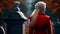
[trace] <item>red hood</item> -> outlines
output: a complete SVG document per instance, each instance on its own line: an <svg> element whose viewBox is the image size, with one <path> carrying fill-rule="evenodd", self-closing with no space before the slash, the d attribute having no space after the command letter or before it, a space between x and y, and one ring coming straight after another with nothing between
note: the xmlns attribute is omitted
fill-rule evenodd
<svg viewBox="0 0 60 34"><path fill-rule="evenodd" d="M39 13L39 15L45 15L44 11L40 10Z"/></svg>

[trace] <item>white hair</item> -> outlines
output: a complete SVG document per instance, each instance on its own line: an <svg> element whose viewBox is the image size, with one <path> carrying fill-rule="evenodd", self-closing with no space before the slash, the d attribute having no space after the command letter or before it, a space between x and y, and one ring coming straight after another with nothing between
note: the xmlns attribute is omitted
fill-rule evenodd
<svg viewBox="0 0 60 34"><path fill-rule="evenodd" d="M44 8L44 12L46 9L46 3L42 2L44 1L40 1L36 3L35 8L31 15L32 17L31 25L34 25L34 21L35 22L37 17L40 10L36 8L40 8L38 7L43 6Z"/></svg>
<svg viewBox="0 0 60 34"><path fill-rule="evenodd" d="M20 2L18 1L13 2L16 3L20 4Z"/></svg>
<svg viewBox="0 0 60 34"><path fill-rule="evenodd" d="M44 12L46 9L46 3L42 1L40 1L35 4L35 9L41 6L44 6Z"/></svg>
<svg viewBox="0 0 60 34"><path fill-rule="evenodd" d="M35 10L34 10L31 15L32 17L37 10L38 13L39 9L36 9L36 8L40 6L44 6L44 12L46 9L46 3L42 1L40 1L36 3L35 6Z"/></svg>

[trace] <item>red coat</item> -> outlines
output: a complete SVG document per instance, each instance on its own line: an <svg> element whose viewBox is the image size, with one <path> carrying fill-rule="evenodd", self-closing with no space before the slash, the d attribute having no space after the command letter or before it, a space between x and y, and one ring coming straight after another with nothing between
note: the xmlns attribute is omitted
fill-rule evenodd
<svg viewBox="0 0 60 34"><path fill-rule="evenodd" d="M52 23L49 16L45 15L46 14L42 11L40 11L38 16L37 17L35 22L33 26L32 27L30 23L29 27L29 34L52 34ZM30 16L30 19L32 19L32 16Z"/></svg>

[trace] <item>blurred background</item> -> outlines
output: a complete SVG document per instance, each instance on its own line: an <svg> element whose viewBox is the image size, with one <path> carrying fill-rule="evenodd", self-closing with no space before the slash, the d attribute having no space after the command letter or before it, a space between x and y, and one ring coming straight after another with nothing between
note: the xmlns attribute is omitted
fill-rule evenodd
<svg viewBox="0 0 60 34"><path fill-rule="evenodd" d="M18 0L17 1L21 2L20 3L19 7L22 12L24 13L27 18L29 17L35 8L34 9L35 4L39 1L43 1L46 2L47 6L46 10L46 14L50 16L52 20L53 24L53 28L54 34L60 34L60 0ZM14 7L14 3L12 3L17 0L15 0L0 0L0 23L1 21L1 13L3 13L3 11L5 8L8 9L6 8L10 9ZM7 17L8 14L8 12L6 12L7 15L3 15Z"/></svg>

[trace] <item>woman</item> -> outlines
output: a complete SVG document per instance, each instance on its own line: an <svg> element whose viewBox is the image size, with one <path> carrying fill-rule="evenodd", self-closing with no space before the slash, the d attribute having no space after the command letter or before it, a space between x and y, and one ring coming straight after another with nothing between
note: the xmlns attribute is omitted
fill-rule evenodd
<svg viewBox="0 0 60 34"><path fill-rule="evenodd" d="M46 3L45 3L41 1L39 2L37 2L35 6L35 9L30 17L30 21L29 30L29 34L53 34L52 29L52 23L50 17L45 14L46 7Z"/></svg>

